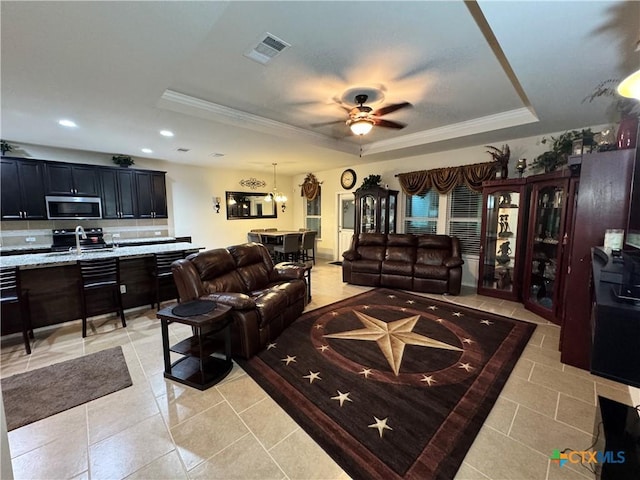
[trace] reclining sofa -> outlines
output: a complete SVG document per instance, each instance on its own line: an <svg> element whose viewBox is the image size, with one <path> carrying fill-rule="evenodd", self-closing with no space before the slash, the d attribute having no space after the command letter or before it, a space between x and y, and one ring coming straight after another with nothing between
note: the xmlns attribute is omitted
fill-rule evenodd
<svg viewBox="0 0 640 480"><path fill-rule="evenodd" d="M429 235L361 233L354 236L349 250L343 253L342 271L344 282L359 285L394 288L429 293L438 293L456 295L460 294L463 261L461 257L459 238L445 235Z"/></svg>
<svg viewBox="0 0 640 480"><path fill-rule="evenodd" d="M303 276L304 269L289 265L283 268L276 268L265 246L257 243L248 243L225 248L215 249L191 254L185 259L175 261L172 265L173 276L181 302L197 299L206 299L230 306L233 323L231 328L232 340L232 355L250 358L278 336L284 329L300 316L306 306L307 286Z"/></svg>

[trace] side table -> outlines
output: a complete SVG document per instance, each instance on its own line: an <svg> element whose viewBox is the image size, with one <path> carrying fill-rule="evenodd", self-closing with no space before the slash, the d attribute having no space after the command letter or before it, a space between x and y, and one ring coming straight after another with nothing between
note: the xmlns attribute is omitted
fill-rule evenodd
<svg viewBox="0 0 640 480"><path fill-rule="evenodd" d="M157 312L157 316L161 321L164 362L164 377L201 390L205 390L225 378L231 370L233 365L231 358L231 328L232 319L229 313L231 307L225 305L217 304L213 310L207 313L190 316L179 316L172 313L176 303ZM173 346L169 346L169 336L168 327L169 323L177 323L191 326L194 335L181 341ZM171 364L170 352L178 353L184 356ZM224 342L210 335L224 331ZM213 352L219 352L224 350L224 358L212 356ZM204 326L213 328L205 335L201 334Z"/></svg>

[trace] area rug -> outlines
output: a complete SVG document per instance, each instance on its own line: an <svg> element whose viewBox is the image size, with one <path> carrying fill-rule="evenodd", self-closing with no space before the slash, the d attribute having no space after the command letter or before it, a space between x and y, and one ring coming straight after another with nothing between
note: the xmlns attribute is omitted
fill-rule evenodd
<svg viewBox="0 0 640 480"><path fill-rule="evenodd" d="M342 261L332 261L334 262L329 262L330 265L342 266Z"/></svg>
<svg viewBox="0 0 640 480"><path fill-rule="evenodd" d="M249 360L237 360L240 364L353 479L449 479L453 478L533 331L535 325L403 292L386 289L376 289L304 314L263 351Z"/></svg>
<svg viewBox="0 0 640 480"><path fill-rule="evenodd" d="M1 383L7 426L9 431L45 418L122 389L133 385L121 347L119 346L105 350L2 379Z"/></svg>

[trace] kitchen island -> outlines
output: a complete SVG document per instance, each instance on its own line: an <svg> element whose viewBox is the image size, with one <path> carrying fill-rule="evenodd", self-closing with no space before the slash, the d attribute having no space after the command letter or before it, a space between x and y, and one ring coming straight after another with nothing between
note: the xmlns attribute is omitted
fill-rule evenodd
<svg viewBox="0 0 640 480"><path fill-rule="evenodd" d="M154 267L154 254L158 253L183 251L186 255L204 248L192 243L178 242L135 246L125 246L85 251L79 255L75 252L52 252L5 256L0 258L0 264L4 267L16 266L20 268L23 289L28 290L33 329L74 320L81 318L81 306L78 283L79 279L77 260L119 257L120 262L122 297L125 310L146 305L151 306L155 299L155 282L151 274ZM2 335L21 331L19 315L8 308L3 314ZM167 288L162 294L162 300L175 299L177 294L174 288ZM108 296L103 299L97 297L96 302L109 302Z"/></svg>

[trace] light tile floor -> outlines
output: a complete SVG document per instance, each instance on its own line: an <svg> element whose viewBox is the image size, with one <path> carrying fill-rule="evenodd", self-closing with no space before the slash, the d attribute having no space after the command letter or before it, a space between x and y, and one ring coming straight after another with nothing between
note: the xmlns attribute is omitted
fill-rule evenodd
<svg viewBox="0 0 640 480"><path fill-rule="evenodd" d="M122 345L134 386L8 433L15 479L24 479L347 479L347 475L257 384L236 365L225 381L203 392L164 379L160 327L153 310L127 311L127 329L122 329L116 317L94 320L88 337L82 340L79 321L37 330L32 355L26 356L20 336L3 337L0 352L0 376L4 377L118 345ZM455 479L530 479L551 480L593 478L586 469L571 465L560 468L549 459L553 449L586 449L592 445L596 428L597 394L631 405L640 397L639 391L560 363L559 328L524 309L520 304L478 295L466 287L461 296L434 296L444 300L539 324L458 472ZM313 300L306 309L310 310L364 291L368 288L343 284L340 267L319 262L312 271ZM172 324L170 331L175 341L190 335L190 328Z"/></svg>

